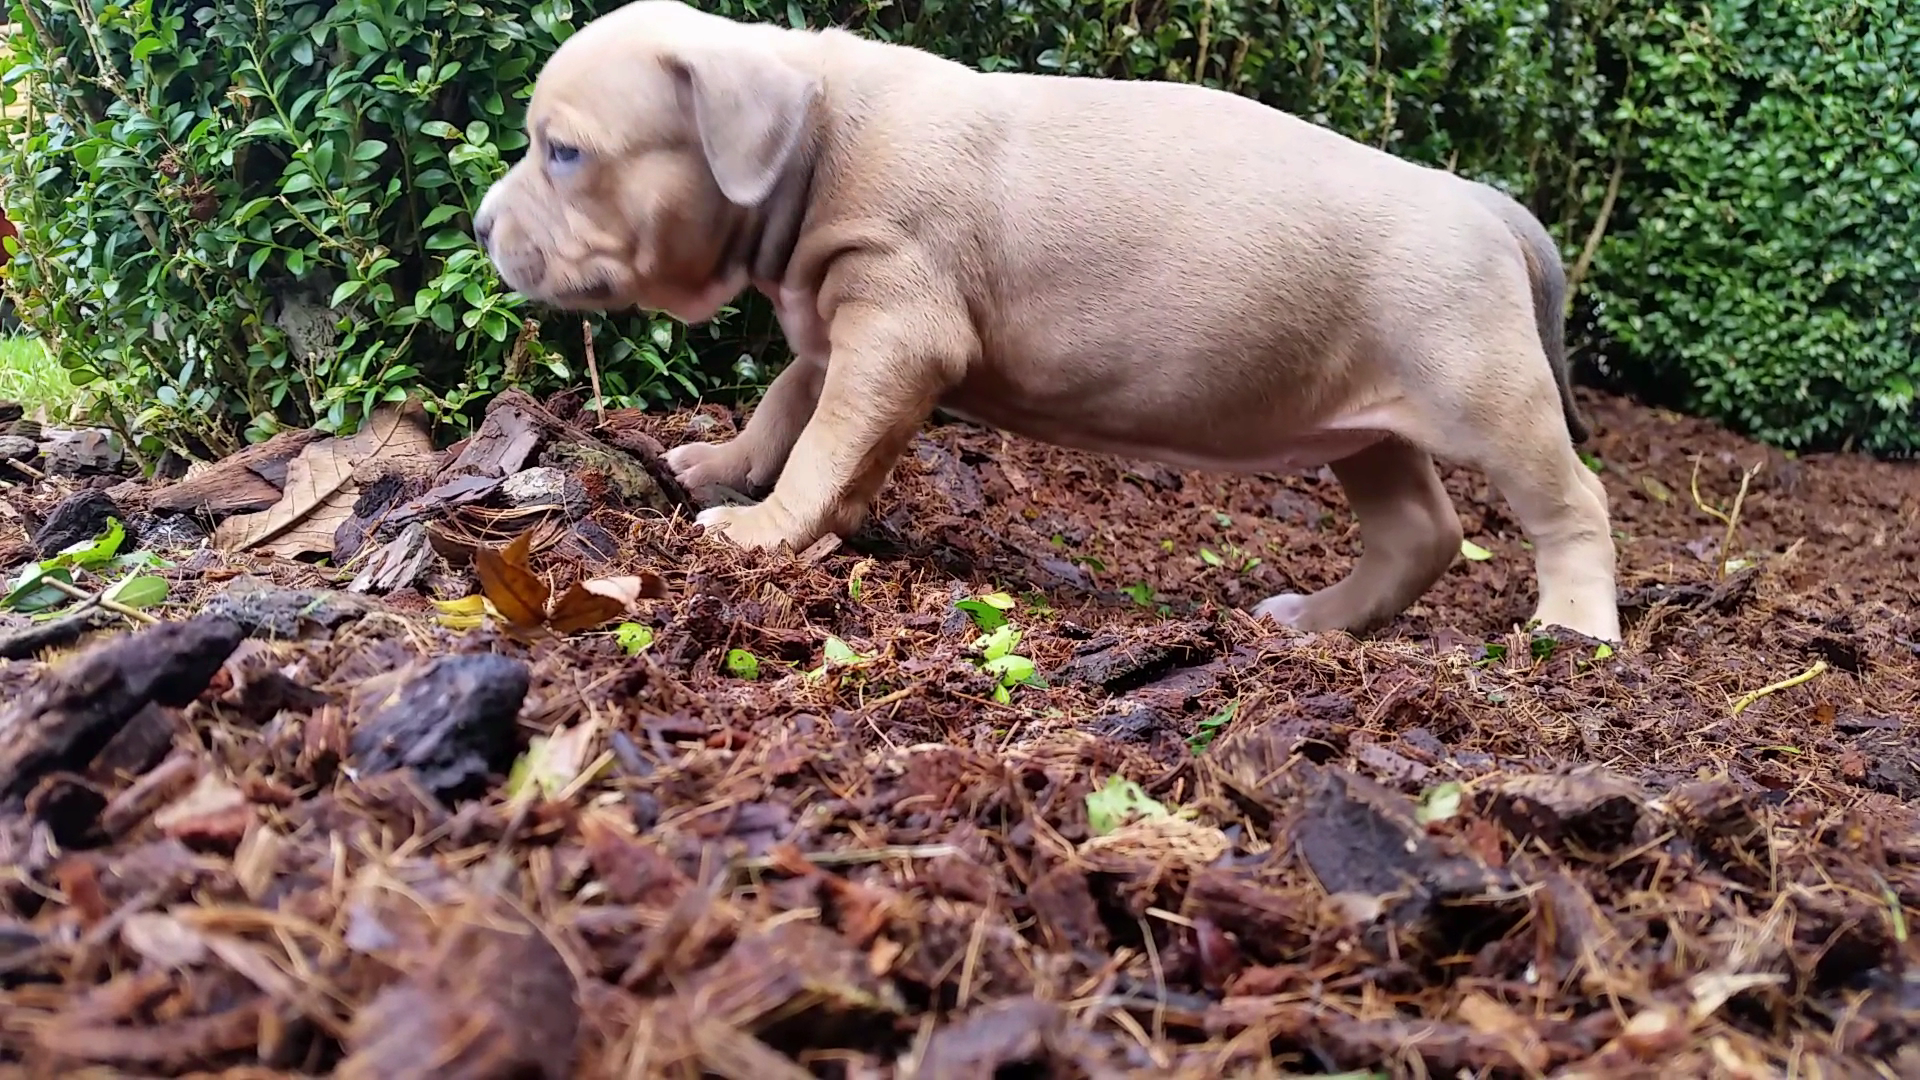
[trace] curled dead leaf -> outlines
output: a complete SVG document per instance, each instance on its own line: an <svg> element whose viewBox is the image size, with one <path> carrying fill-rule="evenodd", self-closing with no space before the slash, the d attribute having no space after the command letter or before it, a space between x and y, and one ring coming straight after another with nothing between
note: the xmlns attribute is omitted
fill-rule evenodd
<svg viewBox="0 0 1920 1080"><path fill-rule="evenodd" d="M616 596L610 596L591 590L592 582L577 582L570 586L554 605L549 618L549 626L555 633L566 634L599 626L620 616L628 610L629 603Z"/></svg>
<svg viewBox="0 0 1920 1080"><path fill-rule="evenodd" d="M550 592L545 582L528 568L528 557L532 541L532 531L520 533L503 549L480 547L474 553L474 568L485 597L511 625L524 628L536 627L545 623Z"/></svg>

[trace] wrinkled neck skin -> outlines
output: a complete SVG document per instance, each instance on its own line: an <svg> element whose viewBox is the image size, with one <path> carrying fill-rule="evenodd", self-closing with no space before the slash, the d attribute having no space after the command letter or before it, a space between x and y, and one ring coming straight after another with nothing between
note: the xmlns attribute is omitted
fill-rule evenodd
<svg viewBox="0 0 1920 1080"><path fill-rule="evenodd" d="M744 212L723 250L714 275L715 281L744 280L775 301L796 247L811 195L814 172L816 140L810 138L799 150L765 202Z"/></svg>

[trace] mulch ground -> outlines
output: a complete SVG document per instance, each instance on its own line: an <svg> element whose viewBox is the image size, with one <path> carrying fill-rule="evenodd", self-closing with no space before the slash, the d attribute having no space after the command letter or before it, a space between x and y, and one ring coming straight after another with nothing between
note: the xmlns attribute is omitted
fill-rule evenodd
<svg viewBox="0 0 1920 1080"><path fill-rule="evenodd" d="M745 556L692 526L686 508L639 509L582 467L579 498L529 516L474 501L442 516L466 534L384 597L341 590L354 571L204 548L169 553L172 597L153 626L96 620L100 630L0 666L0 1071L36 1076L647 1077L1218 1077L1360 1072L1391 1076L1920 1076L1920 761L1915 704L1920 695L1920 469L1840 455L1791 460L1698 422L1587 394L1598 433L1588 448L1612 496L1629 641L1617 651L1515 629L1533 602L1530 551L1482 476L1457 470L1446 480L1481 559L1463 558L1419 607L1367 639L1282 632L1239 613L1264 595L1337 581L1357 552L1353 523L1330 477L1210 477L1051 449L955 424L929 427L859 537L797 555ZM530 570L554 589L588 577L644 583L628 615L564 636L435 606L479 588L460 556L536 527ZM0 540L16 552L75 483L12 477ZM725 434L731 415L611 416L627 446Z"/></svg>

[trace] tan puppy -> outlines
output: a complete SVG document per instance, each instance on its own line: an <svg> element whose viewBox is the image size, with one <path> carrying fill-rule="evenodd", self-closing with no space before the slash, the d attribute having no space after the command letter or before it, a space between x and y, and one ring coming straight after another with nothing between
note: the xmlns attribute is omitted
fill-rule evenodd
<svg viewBox="0 0 1920 1080"><path fill-rule="evenodd" d="M674 448L668 462L687 486L773 487L761 504L708 508L696 519L747 547L805 546L825 533L854 530L914 433L935 407L1038 440L1205 470L1266 471L1331 465L1359 518L1363 553L1348 578L1313 595L1279 594L1255 612L1306 630L1363 630L1396 616L1431 586L1457 556L1462 530L1429 455L1475 464L1491 476L1535 546L1540 620L1610 641L1620 638L1606 493L1571 445L1584 437L1564 379L1562 267L1552 241L1526 209L1490 188L1391 156L1245 98L1192 85L982 73L923 52L834 31L808 32L728 21L670 0L640 0L587 24L556 52L538 78L528 113L530 150L484 198L475 230L508 285L535 300L577 311L645 306L700 323L751 285L772 298L796 359L777 377L737 439Z"/></svg>

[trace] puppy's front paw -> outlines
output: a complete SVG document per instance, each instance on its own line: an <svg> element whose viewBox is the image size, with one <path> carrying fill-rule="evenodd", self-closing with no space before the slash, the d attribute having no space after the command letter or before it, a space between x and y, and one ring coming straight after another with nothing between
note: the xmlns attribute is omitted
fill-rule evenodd
<svg viewBox="0 0 1920 1080"><path fill-rule="evenodd" d="M711 485L720 485L744 491L748 484L750 465L744 454L740 453L735 442L722 443L689 443L674 447L666 452L663 459L678 481L692 492Z"/></svg>
<svg viewBox="0 0 1920 1080"><path fill-rule="evenodd" d="M1299 629L1310 629L1305 624L1310 621L1309 597L1295 593L1282 593L1262 601L1254 607L1252 613L1255 618L1265 617L1282 626Z"/></svg>
<svg viewBox="0 0 1920 1080"><path fill-rule="evenodd" d="M777 549L783 542L791 544L797 552L814 538L797 534L782 517L763 503L749 506L718 506L699 512L694 523L718 532L733 543L745 549Z"/></svg>

